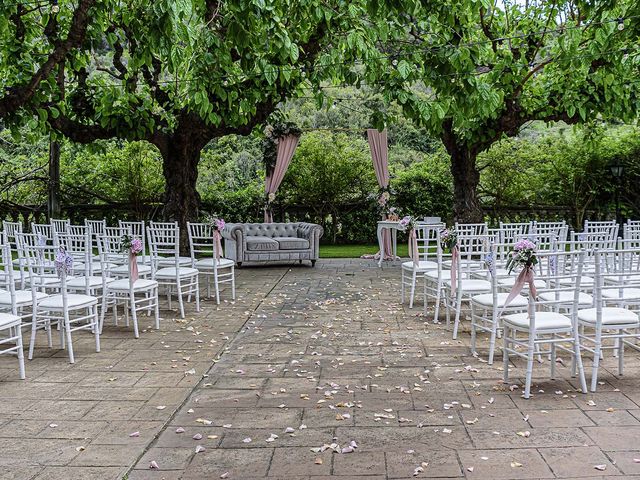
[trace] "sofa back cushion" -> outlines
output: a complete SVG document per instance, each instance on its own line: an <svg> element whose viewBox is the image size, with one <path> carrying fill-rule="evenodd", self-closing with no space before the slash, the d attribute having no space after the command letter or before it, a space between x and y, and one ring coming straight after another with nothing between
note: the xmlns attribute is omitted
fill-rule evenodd
<svg viewBox="0 0 640 480"><path fill-rule="evenodd" d="M245 223L243 226L244 230L243 231L245 236L250 236L255 237L260 236L272 238L275 237L298 237L298 223Z"/></svg>

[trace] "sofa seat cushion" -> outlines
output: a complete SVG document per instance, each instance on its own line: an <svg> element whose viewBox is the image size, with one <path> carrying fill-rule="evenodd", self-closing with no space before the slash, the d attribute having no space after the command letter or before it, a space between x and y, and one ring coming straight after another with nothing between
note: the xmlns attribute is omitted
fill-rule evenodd
<svg viewBox="0 0 640 480"><path fill-rule="evenodd" d="M291 237L274 237L273 240L275 240L279 245L280 250L300 250L309 249L310 245L308 240L303 238Z"/></svg>
<svg viewBox="0 0 640 480"><path fill-rule="evenodd" d="M247 236L246 240L247 246L247 250L252 251L275 251L279 250L279 243L275 240L271 238L267 237L259 236Z"/></svg>

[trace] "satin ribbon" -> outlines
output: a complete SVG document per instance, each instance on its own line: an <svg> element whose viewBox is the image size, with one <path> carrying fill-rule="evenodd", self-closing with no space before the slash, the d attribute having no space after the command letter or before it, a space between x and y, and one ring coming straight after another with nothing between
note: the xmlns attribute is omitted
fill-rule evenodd
<svg viewBox="0 0 640 480"><path fill-rule="evenodd" d="M222 252L221 235L219 231L220 230L214 229L214 239L216 248L216 252L215 255L218 261L222 258Z"/></svg>
<svg viewBox="0 0 640 480"><path fill-rule="evenodd" d="M457 269L459 258L459 250L456 244L452 249L451 273L451 297L455 297L457 289Z"/></svg>
<svg viewBox="0 0 640 480"><path fill-rule="evenodd" d="M419 267L419 256L417 238L416 232L414 228L409 233L408 247L409 251L409 255L412 259L415 267Z"/></svg>
<svg viewBox="0 0 640 480"><path fill-rule="evenodd" d="M525 284L529 284L529 292L531 297L535 299L537 296L537 291L535 286L533 266L525 266L519 274L503 306L499 316L501 316L503 312L514 298L520 294Z"/></svg>
<svg viewBox="0 0 640 480"><path fill-rule="evenodd" d="M131 275L131 282L134 283L138 280L139 276L138 266L137 261L137 256L135 253L131 252L129 254L129 259Z"/></svg>

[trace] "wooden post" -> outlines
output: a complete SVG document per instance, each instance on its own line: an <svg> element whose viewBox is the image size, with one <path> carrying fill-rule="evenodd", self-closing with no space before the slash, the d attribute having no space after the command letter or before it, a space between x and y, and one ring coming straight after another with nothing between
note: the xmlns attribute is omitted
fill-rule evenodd
<svg viewBox="0 0 640 480"><path fill-rule="evenodd" d="M60 218L60 144L56 141L50 139L49 158L49 171L48 194L47 213L49 218Z"/></svg>

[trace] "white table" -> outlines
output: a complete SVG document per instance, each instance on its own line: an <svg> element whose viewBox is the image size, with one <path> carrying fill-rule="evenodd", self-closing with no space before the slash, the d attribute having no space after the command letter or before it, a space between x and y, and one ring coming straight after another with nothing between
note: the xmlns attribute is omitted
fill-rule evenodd
<svg viewBox="0 0 640 480"><path fill-rule="evenodd" d="M377 235L379 246L380 257L378 263L380 268L384 259L384 235L383 233L385 229L391 232L393 260L397 257L397 231L405 231L405 226L401 225L399 221L383 220L385 221L378 221L377 226Z"/></svg>

